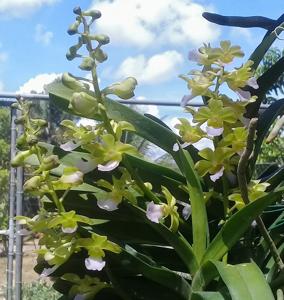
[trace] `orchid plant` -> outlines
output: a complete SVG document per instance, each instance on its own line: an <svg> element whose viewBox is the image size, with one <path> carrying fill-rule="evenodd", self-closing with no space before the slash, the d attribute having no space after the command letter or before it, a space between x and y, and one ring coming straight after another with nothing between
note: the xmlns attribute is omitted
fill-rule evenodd
<svg viewBox="0 0 284 300"><path fill-rule="evenodd" d="M19 152L12 162L12 166L29 165L34 168L33 174L24 184L24 191L40 198L41 206L38 215L32 218L18 216L17 220L33 232L41 233L36 270L42 276L50 276L55 280L54 288L63 294L62 299L267 299L281 298L283 283L282 240L277 229L283 218L281 210L267 229L267 222L260 217L261 213L282 206L282 183L283 169L270 171L255 180L253 171L258 152L271 124L284 109L283 99L278 101L258 117L258 109L267 89L279 75L278 68L265 82L266 73L256 80L253 73L261 59L277 35L271 29L248 61L237 67L231 67L236 58L244 57L241 47L232 45L229 41L221 41L218 48L207 44L189 53L189 59L197 63L199 69L180 76L187 84L190 94L183 97L181 103L189 118L180 118L176 127L178 135L160 120L137 113L109 96L126 100L133 97L137 81L131 77L101 89L98 80L98 67L108 58L103 48L111 41L108 36L91 32L95 23L102 14L96 10L83 11L77 6L74 10L75 21L68 30L68 34L77 36L77 43L70 47L66 56L68 60L80 59L80 70L90 72L90 76L80 77L64 72L61 82L52 83L47 88L52 102L71 114L95 120L95 125L81 126L70 120L63 121L65 143L58 147L40 141L40 135L46 124L45 120L33 119L30 115L30 103L20 100L14 106L22 112L16 123L24 125L25 131L18 141ZM179 171L156 164L148 157L140 153L126 138L128 132L138 135L153 143L170 154ZM204 105L196 110L189 105L194 97L203 97Z"/></svg>

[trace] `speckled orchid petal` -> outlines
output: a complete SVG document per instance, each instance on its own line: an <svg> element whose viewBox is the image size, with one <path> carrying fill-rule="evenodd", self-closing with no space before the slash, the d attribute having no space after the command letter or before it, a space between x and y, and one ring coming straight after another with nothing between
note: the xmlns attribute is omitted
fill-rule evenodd
<svg viewBox="0 0 284 300"><path fill-rule="evenodd" d="M60 266L57 265L52 266L54 267L48 268L44 268L41 274L40 273L40 277L46 277L50 275Z"/></svg>
<svg viewBox="0 0 284 300"><path fill-rule="evenodd" d="M61 145L60 148L65 151L71 151L79 147L80 145L80 143L77 143L72 140L67 142L66 143Z"/></svg>
<svg viewBox="0 0 284 300"><path fill-rule="evenodd" d="M103 199L101 199L97 201L97 203L98 207L104 210L109 211L113 211L118 209L118 206L117 208L118 203L117 203L111 199L105 200Z"/></svg>
<svg viewBox="0 0 284 300"><path fill-rule="evenodd" d="M260 88L259 87L259 86L255 77L250 78L247 82L247 86L248 85L253 88L256 89Z"/></svg>
<svg viewBox="0 0 284 300"><path fill-rule="evenodd" d="M104 172L112 171L113 170L117 167L118 167L119 163L118 161L110 161L104 165L100 164L98 166L98 170Z"/></svg>
<svg viewBox="0 0 284 300"><path fill-rule="evenodd" d="M214 182L218 180L218 179L222 177L224 171L224 167L222 167L219 171L212 175L210 175L210 179Z"/></svg>
<svg viewBox="0 0 284 300"><path fill-rule="evenodd" d="M154 204L154 202L152 201L147 203L147 208L146 215L149 220L155 223L159 223L159 222L162 218L164 214L164 212L163 205Z"/></svg>
<svg viewBox="0 0 284 300"><path fill-rule="evenodd" d="M72 227L74 228L70 227L63 227L62 225L61 230L62 228L62 232L69 234L76 232L76 231L78 227L79 226Z"/></svg>
<svg viewBox="0 0 284 300"><path fill-rule="evenodd" d="M223 133L224 129L223 127L219 128L215 128L210 126L207 126L206 129L207 134L211 136L219 136Z"/></svg>
<svg viewBox="0 0 284 300"><path fill-rule="evenodd" d="M106 262L101 259L103 258L99 258L89 257L85 259L85 265L88 270L99 271L101 271L105 266Z"/></svg>

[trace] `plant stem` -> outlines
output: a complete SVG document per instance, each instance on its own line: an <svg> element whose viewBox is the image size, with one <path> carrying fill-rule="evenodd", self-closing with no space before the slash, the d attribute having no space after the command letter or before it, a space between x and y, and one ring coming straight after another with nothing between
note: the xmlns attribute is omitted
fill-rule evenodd
<svg viewBox="0 0 284 300"><path fill-rule="evenodd" d="M237 174L239 186L241 194L243 200L246 205L250 203L248 193L246 173L249 158L253 151L254 145L254 139L258 118L252 118L249 124L248 131L247 143L246 148L240 159L237 170ZM261 217L259 216L254 220L256 220L259 230L264 239L268 245L275 262L280 270L284 270L284 265L282 260L278 252L277 248L266 227Z"/></svg>

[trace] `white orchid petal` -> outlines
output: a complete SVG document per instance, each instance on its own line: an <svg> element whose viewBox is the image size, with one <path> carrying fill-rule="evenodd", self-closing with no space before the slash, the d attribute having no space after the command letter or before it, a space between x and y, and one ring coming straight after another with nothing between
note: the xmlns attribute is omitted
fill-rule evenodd
<svg viewBox="0 0 284 300"><path fill-rule="evenodd" d="M206 127L206 133L207 131L208 135L215 136L219 136L223 133L224 129L223 127L219 128L216 128L209 126Z"/></svg>
<svg viewBox="0 0 284 300"><path fill-rule="evenodd" d="M179 151L179 147L178 143L175 143L173 146L173 151L175 152Z"/></svg>
<svg viewBox="0 0 284 300"><path fill-rule="evenodd" d="M106 262L101 259L103 258L99 258L89 257L85 259L85 265L88 270L92 270L94 271L96 270L101 271L105 266Z"/></svg>
<svg viewBox="0 0 284 300"><path fill-rule="evenodd" d="M71 184L75 184L83 181L83 173L81 171L77 171L69 175L63 175L60 180L63 183Z"/></svg>
<svg viewBox="0 0 284 300"><path fill-rule="evenodd" d="M187 95L183 96L183 97L181 101L181 107L185 107L191 99L193 99L195 96L191 94L192 95Z"/></svg>
<svg viewBox="0 0 284 300"><path fill-rule="evenodd" d="M251 93L249 91L245 91L241 89L237 89L236 92L241 102L242 101L246 101L251 99Z"/></svg>
<svg viewBox="0 0 284 300"><path fill-rule="evenodd" d="M119 162L117 161L110 161L104 165L100 164L98 166L98 170L103 172L108 171L114 170L117 166L118 168Z"/></svg>
<svg viewBox="0 0 284 300"><path fill-rule="evenodd" d="M255 77L250 78L247 82L247 86L248 85L253 88L256 89L260 88L259 87L259 86Z"/></svg>
<svg viewBox="0 0 284 300"><path fill-rule="evenodd" d="M76 232L76 231L78 227L77 224L76 226L72 228L73 227L62 227L64 226L61 227L62 231L62 232L70 234Z"/></svg>
<svg viewBox="0 0 284 300"><path fill-rule="evenodd" d="M46 277L50 275L60 266L56 265L52 266L54 267L48 268L44 268L40 276L41 277Z"/></svg>
<svg viewBox="0 0 284 300"><path fill-rule="evenodd" d="M106 200L102 199L98 200L97 203L98 207L104 210L109 211L113 211L118 209L117 205L119 204L111 199Z"/></svg>
<svg viewBox="0 0 284 300"><path fill-rule="evenodd" d="M222 177L224 169L224 167L222 167L219 171L212 175L210 175L210 179L214 182L216 181L221 177Z"/></svg>
<svg viewBox="0 0 284 300"><path fill-rule="evenodd" d="M65 151L71 151L79 147L80 145L80 143L76 143L72 140L67 142L66 143L61 145L60 148Z"/></svg>
<svg viewBox="0 0 284 300"><path fill-rule="evenodd" d="M95 160L93 159L89 159L85 161L82 158L74 163L74 166L79 169L79 170L85 174L93 170L97 167L97 164Z"/></svg>
<svg viewBox="0 0 284 300"><path fill-rule="evenodd" d="M160 219L162 218L164 214L163 205L154 204L154 202L152 201L147 203L146 217L151 221L155 223L159 223Z"/></svg>
<svg viewBox="0 0 284 300"><path fill-rule="evenodd" d="M215 149L214 144L212 140L207 138L202 138L197 142L192 144L196 149L200 151L206 148L212 149L214 151Z"/></svg>
<svg viewBox="0 0 284 300"><path fill-rule="evenodd" d="M191 206L192 205L185 205L182 211L183 218L186 220L188 220L190 216L192 211Z"/></svg>

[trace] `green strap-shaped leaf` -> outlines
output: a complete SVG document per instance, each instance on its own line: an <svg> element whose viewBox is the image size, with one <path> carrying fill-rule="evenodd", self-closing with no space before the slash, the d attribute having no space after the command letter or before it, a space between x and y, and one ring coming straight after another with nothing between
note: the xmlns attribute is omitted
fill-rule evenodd
<svg viewBox="0 0 284 300"><path fill-rule="evenodd" d="M208 225L206 209L203 193L199 177L194 168L193 162L188 152L180 148L179 152L178 150L179 158L175 155L176 161L183 173L186 178L189 192L192 214L193 245L193 250L197 258L198 262L200 262L205 252L207 246L208 232Z"/></svg>
<svg viewBox="0 0 284 300"><path fill-rule="evenodd" d="M225 223L219 232L210 244L207 249L202 260L203 263L211 259L218 260L222 258L235 244L249 227L254 219L269 205L281 198L282 190L277 192L273 192L252 202L236 213Z"/></svg>
<svg viewBox="0 0 284 300"><path fill-rule="evenodd" d="M230 296L232 300L241 300L239 299L253 300L257 299L262 300L273 300L274 298L273 294L261 271L255 263L247 263L235 265L229 265L222 262L210 260L206 262L196 274L193 279L192 288L194 292L206 289L207 285L214 279L220 277L229 290Z"/></svg>
<svg viewBox="0 0 284 300"><path fill-rule="evenodd" d="M221 293L219 292L194 292L191 297L190 300L225 300L225 299Z"/></svg>
<svg viewBox="0 0 284 300"><path fill-rule="evenodd" d="M116 101L106 98L105 100L105 104L108 116L112 119L116 121L126 121L131 123L135 128L137 134L143 137L163 149L167 152L171 153L173 152L172 148L178 138L178 136L168 129L154 121L142 115L128 107ZM74 91L66 87L60 82L56 82L48 85L47 90L49 93L51 102L52 102L63 110L76 115L76 113L69 107L69 103ZM93 115L93 119L97 119L101 118L97 115Z"/></svg>
<svg viewBox="0 0 284 300"><path fill-rule="evenodd" d="M257 126L257 134L255 144L255 146L252 159L250 161L250 169L253 170L259 153L264 139L268 133L270 128L274 121L277 117L278 116L283 113L284 109L284 99L279 99L281 100L278 100L272 104L260 115Z"/></svg>

